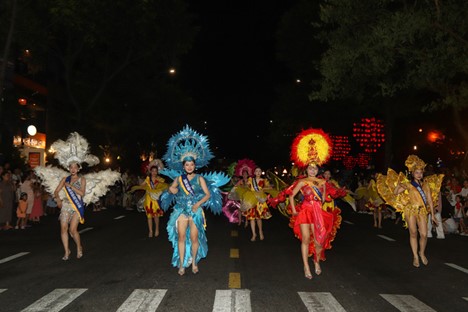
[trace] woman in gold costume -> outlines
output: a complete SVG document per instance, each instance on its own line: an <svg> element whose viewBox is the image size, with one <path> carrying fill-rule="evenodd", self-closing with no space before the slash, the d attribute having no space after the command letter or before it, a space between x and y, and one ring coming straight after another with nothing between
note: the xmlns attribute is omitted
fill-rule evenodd
<svg viewBox="0 0 468 312"><path fill-rule="evenodd" d="M420 267L419 258L425 266L429 263L425 253L427 242L427 219L428 213L431 213L433 223L437 224L434 211L434 205L438 203L438 196L443 177L443 175L431 175L423 179L425 163L420 158L415 155L409 155L405 163L411 175L411 180L408 180L403 173L398 174L389 167L387 175L379 175L377 179L377 187L380 194L387 204L395 208L397 211L402 213L402 217L405 222L405 226L408 227L410 235L410 244L413 255L413 267ZM419 245L418 242L418 231L419 233Z"/></svg>

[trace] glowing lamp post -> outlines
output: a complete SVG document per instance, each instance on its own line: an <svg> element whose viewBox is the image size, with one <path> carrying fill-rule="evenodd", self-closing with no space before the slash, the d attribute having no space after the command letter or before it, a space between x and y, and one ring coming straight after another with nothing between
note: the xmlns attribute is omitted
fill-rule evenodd
<svg viewBox="0 0 468 312"><path fill-rule="evenodd" d="M29 127L28 125L27 131L30 136L32 136L36 135L37 131L36 127L34 125L30 125Z"/></svg>

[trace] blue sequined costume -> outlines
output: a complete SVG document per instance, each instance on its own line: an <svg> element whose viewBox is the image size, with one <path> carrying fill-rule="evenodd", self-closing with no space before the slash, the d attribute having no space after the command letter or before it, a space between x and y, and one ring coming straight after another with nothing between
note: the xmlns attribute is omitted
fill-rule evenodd
<svg viewBox="0 0 468 312"><path fill-rule="evenodd" d="M207 238L205 232L205 219L203 211L201 207L194 213L192 210L193 205L202 199L206 195L200 185L200 175L196 174L190 182L192 186L195 195L186 194L179 182L178 191L175 197L175 203L167 225L168 237L169 240L172 244L173 250L172 265L177 268L180 264L180 260L178 248L178 241L177 222L180 216L184 215L188 218L192 218L193 221L198 230L198 236L199 246L195 262L196 265L201 259L206 257L208 251ZM192 257L190 233L190 226L188 226L186 231L185 250L185 254L183 263L183 267L188 267L193 262Z"/></svg>

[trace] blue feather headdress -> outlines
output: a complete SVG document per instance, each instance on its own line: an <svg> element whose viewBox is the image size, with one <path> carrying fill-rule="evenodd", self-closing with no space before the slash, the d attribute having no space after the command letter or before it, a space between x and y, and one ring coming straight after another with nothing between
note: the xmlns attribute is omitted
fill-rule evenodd
<svg viewBox="0 0 468 312"><path fill-rule="evenodd" d="M198 168L205 167L214 156L211 152L209 146L208 137L200 134L187 125L181 130L181 131L171 137L167 145L168 148L166 154L162 157L168 168L174 170L183 170L183 160L194 160Z"/></svg>

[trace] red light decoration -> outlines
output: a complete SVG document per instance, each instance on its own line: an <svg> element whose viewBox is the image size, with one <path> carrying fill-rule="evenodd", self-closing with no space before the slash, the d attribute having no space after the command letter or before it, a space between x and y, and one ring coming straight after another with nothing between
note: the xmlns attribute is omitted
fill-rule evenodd
<svg viewBox="0 0 468 312"><path fill-rule="evenodd" d="M384 126L382 121L373 117L371 118L362 118L360 122L353 124L353 136L359 144L363 148L365 153L376 153L378 149L382 146L385 141Z"/></svg>
<svg viewBox="0 0 468 312"><path fill-rule="evenodd" d="M366 153L360 153L356 156L346 156L343 160L343 164L347 170L351 170L356 166L362 169L365 169L369 167L371 160L372 159L370 155Z"/></svg>
<svg viewBox="0 0 468 312"><path fill-rule="evenodd" d="M349 142L349 136L344 136L332 135L329 137L331 137L333 144L333 150L332 159L337 161L341 161L345 159L345 157L349 154L351 150L351 146Z"/></svg>
<svg viewBox="0 0 468 312"><path fill-rule="evenodd" d="M430 142L434 143L438 141L440 141L444 139L444 135L439 131L433 130L428 133L427 138Z"/></svg>
<svg viewBox="0 0 468 312"><path fill-rule="evenodd" d="M23 106L27 104L27 100L23 98L19 98L18 101L19 104Z"/></svg>

